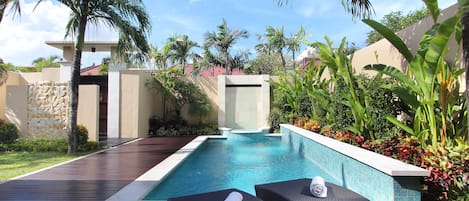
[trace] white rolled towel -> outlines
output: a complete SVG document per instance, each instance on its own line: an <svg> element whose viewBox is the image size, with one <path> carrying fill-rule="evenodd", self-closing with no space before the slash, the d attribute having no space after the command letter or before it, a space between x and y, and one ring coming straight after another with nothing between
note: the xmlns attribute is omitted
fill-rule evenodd
<svg viewBox="0 0 469 201"><path fill-rule="evenodd" d="M313 178L310 185L310 191L312 195L316 197L323 198L327 197L327 188L325 184L325 182L323 178L319 176L317 176Z"/></svg>
<svg viewBox="0 0 469 201"><path fill-rule="evenodd" d="M232 192L226 197L224 201L242 201L243 199L243 195L241 193L234 191Z"/></svg>

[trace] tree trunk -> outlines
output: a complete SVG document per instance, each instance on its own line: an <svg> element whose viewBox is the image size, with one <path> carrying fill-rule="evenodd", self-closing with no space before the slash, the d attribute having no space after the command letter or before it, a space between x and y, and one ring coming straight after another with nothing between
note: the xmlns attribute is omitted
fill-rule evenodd
<svg viewBox="0 0 469 201"><path fill-rule="evenodd" d="M462 29L463 35L462 41L463 43L463 57L465 69L465 78L466 88L465 90L466 102L469 103L469 53L469 11L467 11L462 15L462 19L463 31ZM469 128L467 134L466 139L469 143ZM467 109L468 115L469 113L469 107L467 107ZM469 115L468 116L468 125L469 123Z"/></svg>
<svg viewBox="0 0 469 201"><path fill-rule="evenodd" d="M81 8L83 13L80 19L77 36L77 40L75 46L75 51L73 64L71 84L71 92L70 97L71 103L70 122L71 132L69 133L68 146L68 154L71 155L76 154L77 150L77 136L78 132L77 123L77 113L79 93L78 91L79 87L82 51L84 44L84 38L86 29L87 17L87 11L88 13L87 4L86 0L82 2Z"/></svg>
<svg viewBox="0 0 469 201"><path fill-rule="evenodd" d="M71 104L71 114L70 121L71 133L69 134L68 147L68 154L72 155L76 154L77 148L77 135L78 131L77 126L77 118L78 98L78 94L79 84L80 74L79 76L81 62L82 50L77 48L75 50L74 60L74 64L72 72L71 87L71 92L70 96Z"/></svg>
<svg viewBox="0 0 469 201"><path fill-rule="evenodd" d="M181 61L182 75L186 74L185 73L185 62L183 61ZM194 70L193 68L192 70Z"/></svg>
<svg viewBox="0 0 469 201"><path fill-rule="evenodd" d="M280 50L279 52L281 59L283 67L284 72L286 73L287 69L286 66L286 62L283 54Z"/></svg>
<svg viewBox="0 0 469 201"><path fill-rule="evenodd" d="M227 75L231 75L231 66L229 64L229 57L227 52L225 58L225 63L226 73Z"/></svg>
<svg viewBox="0 0 469 201"><path fill-rule="evenodd" d="M292 51L293 63L293 69L296 69L296 65L294 64L296 64L295 57L295 51Z"/></svg>

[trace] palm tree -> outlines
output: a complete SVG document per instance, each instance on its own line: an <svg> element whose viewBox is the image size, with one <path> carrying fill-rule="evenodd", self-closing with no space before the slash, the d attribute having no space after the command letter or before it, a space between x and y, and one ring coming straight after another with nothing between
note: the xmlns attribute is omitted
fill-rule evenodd
<svg viewBox="0 0 469 201"><path fill-rule="evenodd" d="M170 48L169 56L172 60L173 62L178 60L181 65L182 73L184 76L184 72L186 65L188 56L189 57L193 57L194 53L190 51L193 47L198 47L197 43L193 41L191 41L187 35L176 35L174 36L169 38L169 50Z"/></svg>
<svg viewBox="0 0 469 201"><path fill-rule="evenodd" d="M243 38L247 38L250 36L246 30L232 30L228 28L227 23L224 18L222 24L217 26L218 32L207 32L205 35L205 46L208 48L214 47L218 52L219 56L223 57L223 64L227 71L227 74L231 74L231 70L232 66L230 62L230 48L235 44L238 39Z"/></svg>
<svg viewBox="0 0 469 201"><path fill-rule="evenodd" d="M368 18L375 13L370 0L342 0L342 4L346 11L352 14L353 17ZM277 4L280 6L284 6L288 4L289 4L290 0L277 0Z"/></svg>
<svg viewBox="0 0 469 201"><path fill-rule="evenodd" d="M5 15L6 10L8 5L11 4L12 8L9 10L14 14L19 13L17 14L21 14L20 0L0 0L0 23Z"/></svg>
<svg viewBox="0 0 469 201"><path fill-rule="evenodd" d="M159 47L153 46L150 47L151 51L151 56L154 60L156 66L161 69L167 69L168 64L168 60L170 56L170 48L168 44L165 44L159 51L158 48Z"/></svg>
<svg viewBox="0 0 469 201"><path fill-rule="evenodd" d="M131 50L136 50L143 54L147 54L150 50L147 41L146 35L151 26L149 21L149 17L144 8L142 0L57 0L71 9L71 12L69 21L66 27L66 32L65 36L75 36L75 51L73 65L73 70L71 82L71 131L69 135L69 140L68 154L75 154L77 149L77 143L76 138L78 129L77 128L78 86L79 82L82 53L86 29L88 23L97 25L102 24L106 25L118 31L119 37L117 48L118 55L122 56ZM44 1L40 0L38 4Z"/></svg>
<svg viewBox="0 0 469 201"><path fill-rule="evenodd" d="M267 43L278 55L279 53L282 62L282 66L285 73L287 69L285 57L284 52L284 50L287 46L288 39L285 36L284 31L284 27L279 28L275 28L269 25L266 29L265 38L267 39Z"/></svg>
<svg viewBox="0 0 469 201"><path fill-rule="evenodd" d="M293 69L297 68L295 66L296 63L295 60L295 53L299 51L300 50L300 46L306 36L306 32L304 28L304 27L301 26L297 32L289 38L287 40L287 49L292 53L293 65Z"/></svg>
<svg viewBox="0 0 469 201"><path fill-rule="evenodd" d="M53 55L46 58L42 57L36 58L38 59L33 60L32 65L33 65L39 70L45 67L60 67L60 65L57 61L59 57L57 55Z"/></svg>

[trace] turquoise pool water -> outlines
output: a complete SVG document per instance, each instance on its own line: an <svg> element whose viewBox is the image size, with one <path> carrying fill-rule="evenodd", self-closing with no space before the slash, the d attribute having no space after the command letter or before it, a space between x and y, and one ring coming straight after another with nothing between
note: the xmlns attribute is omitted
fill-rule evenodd
<svg viewBox="0 0 469 201"><path fill-rule="evenodd" d="M311 178L315 176L322 176L327 182L338 183L333 178L320 169L311 161L303 156L301 152L295 151L286 143L282 143L280 138L276 137L266 137L261 134L229 134L228 139L210 139L205 142L162 182L145 197L144 200L166 200L168 198L219 190L230 188L237 188L250 193L255 194L254 185L272 182L301 178Z"/></svg>

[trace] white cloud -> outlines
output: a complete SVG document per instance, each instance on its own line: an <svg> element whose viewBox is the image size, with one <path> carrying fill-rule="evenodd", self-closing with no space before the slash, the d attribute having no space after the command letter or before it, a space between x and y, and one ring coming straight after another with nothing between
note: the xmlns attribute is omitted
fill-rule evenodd
<svg viewBox="0 0 469 201"><path fill-rule="evenodd" d="M50 1L45 1L34 10L35 3L29 3L21 2L22 10L22 15L19 17L11 18L11 16L6 16L0 24L0 44L3 44L0 48L0 57L6 62L10 62L17 65L30 65L33 60L39 57L44 57L52 55L60 55L61 52L51 47L47 48L48 46L43 42L47 40L58 40L63 39L65 27L69 14L69 10L65 6L54 4Z"/></svg>
<svg viewBox="0 0 469 201"><path fill-rule="evenodd" d="M191 4L196 3L202 1L200 0L190 0L190 2Z"/></svg>
<svg viewBox="0 0 469 201"><path fill-rule="evenodd" d="M304 0L293 6L296 8L297 13L304 17L308 18L313 17L319 17L325 15L330 15L332 9L333 10L336 6L337 8L336 2L326 1L318 1Z"/></svg>
<svg viewBox="0 0 469 201"><path fill-rule="evenodd" d="M46 57L54 55L62 56L62 51L47 45L44 41L55 41L64 40L66 24L69 18L70 10L65 6L49 0L45 0L34 9L36 2L27 2L21 1L21 7L22 11L21 16L12 17L11 15L6 16L0 24L0 57L6 62L12 63L16 65L30 65L33 60L39 57ZM117 40L117 34L109 29L103 29L90 26L87 31L86 40ZM97 63L101 61L101 58L95 58L91 58L98 61L83 61L84 65L88 65L94 62Z"/></svg>

